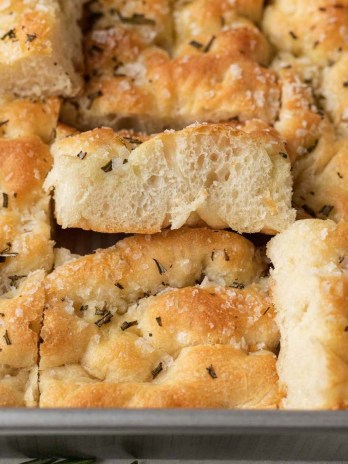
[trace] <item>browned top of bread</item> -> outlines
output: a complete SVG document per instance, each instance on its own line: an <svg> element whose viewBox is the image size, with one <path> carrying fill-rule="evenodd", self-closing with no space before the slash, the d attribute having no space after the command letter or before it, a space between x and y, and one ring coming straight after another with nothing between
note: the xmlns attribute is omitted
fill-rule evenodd
<svg viewBox="0 0 348 464"><path fill-rule="evenodd" d="M115 247L69 262L57 268L46 280L46 308L40 351L41 387L41 405L45 407L62 406L179 407L273 407L277 404L278 396L273 353L264 350L275 350L278 343L278 332L273 320L273 310L265 282L259 280L263 265L252 244L236 234L205 229L184 229L151 236L134 236L117 243ZM243 386L245 377L257 376L259 382L254 382L251 392ZM201 400L193 400L194 395L201 390ZM258 351L249 359L244 353Z"/></svg>
<svg viewBox="0 0 348 464"><path fill-rule="evenodd" d="M16 281L35 269L50 269L53 259L53 244L50 240L49 205L49 196L43 191L43 182L53 162L48 147L44 142L49 140L52 136L58 115L58 102L54 100L40 103L21 100L14 100L4 99L0 108L0 117L6 118L0 129L2 133L0 137L0 293L6 290Z"/></svg>
<svg viewBox="0 0 348 464"><path fill-rule="evenodd" d="M64 117L66 121L76 123L84 129L101 124L112 125L115 129L132 126L136 129L152 132L168 127L180 128L197 120L215 122L235 117L242 119L258 117L268 122L274 121L277 115L279 100L279 87L275 73L265 68L270 59L270 48L265 38L252 22L260 17L262 2L229 2L225 0L196 0L192 2L174 2L171 10L168 0L123 2L116 0L112 2L93 2L90 6L94 28L86 36L85 42L86 62L86 88L83 96L65 106Z"/></svg>
<svg viewBox="0 0 348 464"><path fill-rule="evenodd" d="M11 292L0 297L0 403L1 407L18 406L33 406L37 404L38 396L37 374L38 354L38 339L45 297L43 283L44 271L36 271L20 284L16 291L13 287Z"/></svg>
<svg viewBox="0 0 348 464"><path fill-rule="evenodd" d="M82 0L7 0L1 3L0 18L0 94L9 93L18 96L49 96L55 95L74 96L81 88L82 79L77 70L81 71L82 59L80 40L80 31L77 24L82 12ZM69 44L69 48L65 47Z"/></svg>

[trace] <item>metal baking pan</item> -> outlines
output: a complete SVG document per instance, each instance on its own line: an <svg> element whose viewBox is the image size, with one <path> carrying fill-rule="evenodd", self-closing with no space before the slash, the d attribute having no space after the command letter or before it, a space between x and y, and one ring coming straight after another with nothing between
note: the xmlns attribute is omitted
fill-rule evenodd
<svg viewBox="0 0 348 464"><path fill-rule="evenodd" d="M158 460L202 461L256 462L348 462L348 411L311 412L258 411L194 410L123 410L115 409L95 410L4 410L0 411L0 455L4 463L9 458L16 456L39 457L55 456L70 457L95 457L101 460L96 462L115 462L119 459L126 463L136 460L151 462ZM113 461L103 461L111 457Z"/></svg>

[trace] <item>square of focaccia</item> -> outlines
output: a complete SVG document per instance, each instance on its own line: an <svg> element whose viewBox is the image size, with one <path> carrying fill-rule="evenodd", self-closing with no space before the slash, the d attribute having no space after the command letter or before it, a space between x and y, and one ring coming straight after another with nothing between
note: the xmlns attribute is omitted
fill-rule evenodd
<svg viewBox="0 0 348 464"><path fill-rule="evenodd" d="M348 354L347 350L348 338L348 223L337 224L329 220L310 219L296 222L286 231L273 238L268 246L268 255L274 264L274 270L271 275L273 280L273 298L277 314L277 320L281 334L278 370L281 385L284 395L282 406L287 409L348 409Z"/></svg>
<svg viewBox="0 0 348 464"><path fill-rule="evenodd" d="M348 82L347 78L348 48L348 4L347 0L338 1L334 0L323 0L319 2L315 0L298 0L290 2L286 0L275 0L266 7L263 22L263 30L278 51L277 67L292 67L305 80L311 84L322 107L327 111L338 130L348 136Z"/></svg>
<svg viewBox="0 0 348 464"><path fill-rule="evenodd" d="M33 270L40 269L50 270L53 262L53 243L51 239L50 209L49 207L50 199L43 189L43 183L52 163L48 145L42 141L48 142L52 137L58 114L58 103L54 100L43 102L31 102L23 100L3 100L0 106L0 117L3 123L0 129L0 294L16 285Z"/></svg>
<svg viewBox="0 0 348 464"><path fill-rule="evenodd" d="M45 183L46 189L54 189L56 219L64 228L75 227L107 233L155 233L169 226L175 230L185 224L194 225L206 224L215 228L231 228L239 232L260 232L273 233L284 229L295 220L295 212L291 207L291 167L284 144L273 130L264 123L256 120L238 130L229 124L196 124L179 131L166 131L149 138L131 137L115 132L110 128L101 128L60 139L52 146L54 165Z"/></svg>
<svg viewBox="0 0 348 464"><path fill-rule="evenodd" d="M133 236L118 242L115 246L78 259L73 259L58 267L47 278L45 283L46 307L40 349L40 407L123 407L148 408L159 407L272 408L277 406L279 398L275 361L279 336L266 279L260 278L265 268L261 255L249 241L235 233L205 229L184 229L148 236Z"/></svg>
<svg viewBox="0 0 348 464"><path fill-rule="evenodd" d="M38 350L39 334L45 299L43 283L44 271L40 270L32 273L20 284L18 289L14 288L9 292L0 297L0 407L33 407L38 405Z"/></svg>
<svg viewBox="0 0 348 464"><path fill-rule="evenodd" d="M276 119L279 102L279 86L275 73L264 67L270 61L270 49L267 41L252 20L259 18L263 2L230 2L226 0L196 0L192 2L171 2L167 0L146 1L100 0L88 4L91 27L86 33L84 44L86 59L86 85L83 95L65 105L63 115L65 121L82 129L88 129L102 125L111 126L115 129L129 128L150 133L169 127L179 128L196 121L216 122L239 116L242 120L257 116L269 123Z"/></svg>
<svg viewBox="0 0 348 464"><path fill-rule="evenodd" d="M80 90L82 82L81 74L82 66L81 33L77 23L82 13L82 0L66 0L62 1L54 0L5 0L0 3L0 94L10 93L20 96L50 96L54 95L73 96Z"/></svg>

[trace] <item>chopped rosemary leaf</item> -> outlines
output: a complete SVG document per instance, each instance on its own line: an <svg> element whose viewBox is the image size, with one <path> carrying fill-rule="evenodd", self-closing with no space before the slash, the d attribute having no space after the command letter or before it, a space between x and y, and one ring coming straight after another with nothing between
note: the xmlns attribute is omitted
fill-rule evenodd
<svg viewBox="0 0 348 464"><path fill-rule="evenodd" d="M224 248L224 255L225 261L230 261L230 258L226 250Z"/></svg>
<svg viewBox="0 0 348 464"><path fill-rule="evenodd" d="M5 125L10 121L7 119L8 120L0 121L0 127L4 126Z"/></svg>
<svg viewBox="0 0 348 464"><path fill-rule="evenodd" d="M320 211L319 210L319 214L323 214L324 216L328 217L332 210L333 210L334 206L332 205L324 205Z"/></svg>
<svg viewBox="0 0 348 464"><path fill-rule="evenodd" d="M308 214L313 217L316 217L316 214L314 210L307 205L305 204L303 204L302 207L303 210Z"/></svg>
<svg viewBox="0 0 348 464"><path fill-rule="evenodd" d="M245 288L245 285L242 283L241 283L234 281L231 286L232 288L243 289Z"/></svg>
<svg viewBox="0 0 348 464"><path fill-rule="evenodd" d="M113 316L111 312L109 311L107 311L105 315L102 318L95 322L95 326L96 325L99 327L110 322Z"/></svg>
<svg viewBox="0 0 348 464"><path fill-rule="evenodd" d="M4 208L8 208L8 194L3 192L3 206Z"/></svg>
<svg viewBox="0 0 348 464"><path fill-rule="evenodd" d="M340 265L345 259L345 256L340 256L338 261Z"/></svg>
<svg viewBox="0 0 348 464"><path fill-rule="evenodd" d="M163 365L161 361L158 366L154 369L151 372L153 379L155 379L163 369Z"/></svg>
<svg viewBox="0 0 348 464"><path fill-rule="evenodd" d="M122 290L125 288L119 283L116 283L115 286Z"/></svg>
<svg viewBox="0 0 348 464"><path fill-rule="evenodd" d="M339 172L337 172L338 177L341 179L343 179L343 175Z"/></svg>
<svg viewBox="0 0 348 464"><path fill-rule="evenodd" d="M298 37L294 32L290 30L289 33L291 37L295 40L299 39L298 38Z"/></svg>
<svg viewBox="0 0 348 464"><path fill-rule="evenodd" d="M215 261L214 260L215 251L212 251L211 256L211 261Z"/></svg>
<svg viewBox="0 0 348 464"><path fill-rule="evenodd" d="M264 315L268 314L267 313L270 309L270 307L267 307L263 314Z"/></svg>
<svg viewBox="0 0 348 464"><path fill-rule="evenodd" d="M78 158L82 160L85 159L86 155L87 157L87 152L83 152L82 149L77 155Z"/></svg>
<svg viewBox="0 0 348 464"><path fill-rule="evenodd" d="M157 267L158 271L161 275L165 273L167 270L157 259L153 258L154 261Z"/></svg>
<svg viewBox="0 0 348 464"><path fill-rule="evenodd" d="M153 19L145 17L145 14L135 13L130 17L123 16L119 10L115 8L115 12L119 18L120 21L127 24L138 25L155 25L156 23Z"/></svg>
<svg viewBox="0 0 348 464"><path fill-rule="evenodd" d="M134 326L138 325L138 321L136 320L132 321L129 321L131 322L126 321L122 323L120 327L122 331L124 331L133 326Z"/></svg>
<svg viewBox="0 0 348 464"><path fill-rule="evenodd" d="M191 45L193 47L197 49L201 49L203 46L203 44L197 41L193 40L192 39L189 43L189 45Z"/></svg>
<svg viewBox="0 0 348 464"><path fill-rule="evenodd" d="M211 38L204 48L203 51L205 53L209 52L216 38L217 37L213 36Z"/></svg>
<svg viewBox="0 0 348 464"><path fill-rule="evenodd" d="M111 170L112 172L112 161L111 159L108 163L101 167L102 170L106 173L110 172Z"/></svg>
<svg viewBox="0 0 348 464"><path fill-rule="evenodd" d="M4 338L7 345L11 345L11 343L7 330L5 330L5 332L3 336L3 338Z"/></svg>
<svg viewBox="0 0 348 464"><path fill-rule="evenodd" d="M37 36L34 32L33 34L26 34L27 36L26 42L30 42L29 43L33 41L37 38Z"/></svg>
<svg viewBox="0 0 348 464"><path fill-rule="evenodd" d="M87 311L88 309L88 305L83 305L80 307L80 311Z"/></svg>
<svg viewBox="0 0 348 464"><path fill-rule="evenodd" d="M212 379L216 379L217 377L217 375L213 366L214 365L211 365L207 368L206 369L208 373Z"/></svg>
<svg viewBox="0 0 348 464"><path fill-rule="evenodd" d="M156 321L159 326L162 327L162 320L160 316L158 316L157 318L156 316Z"/></svg>
<svg viewBox="0 0 348 464"><path fill-rule="evenodd" d="M9 31L4 34L1 38L1 40L5 40L7 38L11 39L15 39L16 37L16 33L15 29L10 29Z"/></svg>

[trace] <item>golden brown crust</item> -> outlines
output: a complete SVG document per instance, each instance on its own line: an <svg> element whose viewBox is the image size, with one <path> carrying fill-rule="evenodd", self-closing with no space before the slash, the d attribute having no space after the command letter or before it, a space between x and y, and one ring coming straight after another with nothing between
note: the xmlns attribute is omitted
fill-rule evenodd
<svg viewBox="0 0 348 464"><path fill-rule="evenodd" d="M0 84L1 94L10 93L17 96L28 96L57 95L74 96L80 90L82 81L77 71L81 71L82 59L80 46L78 42L80 33L77 24L82 11L82 0L77 0L73 2L52 0L10 0L1 6L0 23ZM64 48L69 42L69 49ZM69 23L65 22L69 17Z"/></svg>
<svg viewBox="0 0 348 464"><path fill-rule="evenodd" d="M45 387L41 397L41 407L110 407L133 408L254 408L260 409L277 407L279 396L275 366L275 356L267 352L248 355L228 345L217 345L213 346L200 346L185 348L166 373L163 379L145 383L105 383L92 381L81 368L75 367L75 373L65 367L42 374L41 383ZM212 379L207 370L213 366L217 378Z"/></svg>
<svg viewBox="0 0 348 464"><path fill-rule="evenodd" d="M0 389L1 393L0 406L34 406L37 399L37 376L35 372L38 362L38 344L40 325L45 299L43 281L44 271L36 271L20 284L18 290L14 290L0 297L0 348ZM17 283L18 286L21 279Z"/></svg>
<svg viewBox="0 0 348 464"><path fill-rule="evenodd" d="M62 115L69 124L74 122L84 129L102 124L109 125L116 129L132 126L136 129L152 132L168 127L181 128L197 120L215 122L235 117L245 120L254 116L273 123L277 115L279 100L279 88L275 72L262 67L270 62L270 48L265 38L251 21L259 19L262 2L229 2L225 0L196 0L190 3L176 2L173 7L173 33L162 17L170 18L168 0L157 0L154 5L139 1L126 4L115 0L113 14L101 1L92 6L102 17L95 22L94 29L87 36L85 42L87 73L85 93L82 97L66 105ZM166 29L167 34L164 38L160 24Z"/></svg>
<svg viewBox="0 0 348 464"><path fill-rule="evenodd" d="M58 116L59 105L57 100L53 99L42 102L34 102L23 100L14 100L2 98L0 108L0 118L4 118L5 123L0 128L0 186L0 294L10 288L19 276L26 276L32 271L38 269L50 270L53 262L53 244L50 240L51 234L49 216L49 197L43 190L43 182L52 164L52 160L48 147L44 142L48 142L52 136Z"/></svg>
<svg viewBox="0 0 348 464"><path fill-rule="evenodd" d="M54 138L54 134L61 102L56 98L49 98L45 100L37 100L21 99L6 97L0 97L0 135L1 137L14 139L20 137L35 135L39 137L46 143L51 142Z"/></svg>
<svg viewBox="0 0 348 464"><path fill-rule="evenodd" d="M278 332L273 320L273 311L265 283L256 284L262 271L262 263L252 244L236 234L205 229L185 229L149 236L134 236L117 243L115 247L67 263L57 268L46 280L46 308L40 350L42 407L63 406L182 407L251 407L252 400L261 407L274 407L277 402L277 389L273 355L255 354L255 367L249 367L249 360L242 351L275 350L278 342ZM261 378L252 399L241 385L242 379L249 375L249 369ZM217 382L205 390L200 377L214 378L214 369L220 370ZM130 386L127 394L119 384L125 382ZM192 399L202 389L200 401ZM202 286L191 287L196 284L205 276ZM156 387L152 384L166 384L168 388ZM111 391L107 401L101 397ZM209 365L213 363L213 371L209 374ZM189 380L189 368L193 376Z"/></svg>

